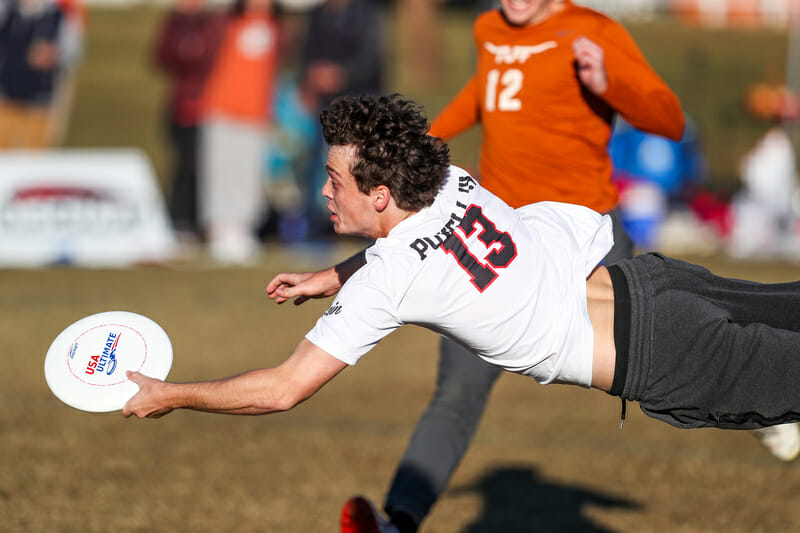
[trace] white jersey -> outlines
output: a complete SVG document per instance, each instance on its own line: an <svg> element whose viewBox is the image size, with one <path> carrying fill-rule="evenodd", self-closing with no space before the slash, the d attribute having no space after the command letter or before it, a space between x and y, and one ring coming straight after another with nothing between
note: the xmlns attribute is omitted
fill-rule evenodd
<svg viewBox="0 0 800 533"><path fill-rule="evenodd" d="M511 372L530 375L543 385L558 380L590 387L592 376L593 332L587 309L586 278L614 244L610 219L582 206L550 202L537 203L515 210L479 185L467 172L451 165L449 175L434 203L401 222L366 250L366 263L343 286L332 304L305 338L341 361L351 365L388 334L403 324L417 324L452 338L482 358Z"/></svg>

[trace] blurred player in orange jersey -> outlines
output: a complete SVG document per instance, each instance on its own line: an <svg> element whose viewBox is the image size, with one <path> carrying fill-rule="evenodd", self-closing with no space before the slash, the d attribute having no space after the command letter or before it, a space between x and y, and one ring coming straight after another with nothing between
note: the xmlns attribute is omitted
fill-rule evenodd
<svg viewBox="0 0 800 533"><path fill-rule="evenodd" d="M260 252L260 244L256 235L259 222L267 206L263 188L263 157L267 143L266 131L271 121L273 91L280 58L279 46L281 30L280 7L272 0L237 0L230 6L225 28L201 97L201 124L199 144L199 218L206 234L210 253L213 259L222 264L245 264L253 262Z"/></svg>
<svg viewBox="0 0 800 533"><path fill-rule="evenodd" d="M627 31L620 24L602 14L564 0L500 0L500 7L478 16L473 29L477 55L476 73L431 124L430 134L447 140L480 123L482 127L479 174L483 185L514 208L540 201L556 201L582 205L612 216L615 244L604 260L607 265L633 255L633 245L616 212L618 197L607 147L617 113L640 130L678 140L683 136L685 119L678 98L650 66ZM441 340L437 387L430 404L421 417L392 482L384 507L390 518L385 523L365 498L354 498L343 507L341 533L359 533L365 531L415 532L445 487L471 441L499 372L447 338Z"/></svg>

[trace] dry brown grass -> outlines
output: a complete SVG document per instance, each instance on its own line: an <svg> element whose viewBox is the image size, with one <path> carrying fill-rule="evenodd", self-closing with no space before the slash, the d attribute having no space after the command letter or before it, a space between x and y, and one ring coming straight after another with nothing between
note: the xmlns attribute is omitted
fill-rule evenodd
<svg viewBox="0 0 800 533"><path fill-rule="evenodd" d="M281 361L327 304L316 301L300 307L274 305L263 295L263 287L275 271L312 266L316 259L331 261L351 251L345 247L326 257L296 256L273 249L256 269L217 270L193 263L164 269L102 270L56 269L0 272L0 336L4 344L0 391L4 407L0 417L0 530L16 532L336 532L339 507L353 493L364 493L380 502L416 419L426 403L434 382L436 337L420 328L407 327L386 340L356 367L350 369L293 412L267 417L236 417L178 411L159 421L124 420L117 414L85 414L63 405L47 390L42 371L44 353L56 332L80 316L112 308L141 312L159 321L172 337L176 357L170 379L182 381L223 376ZM800 523L793 497L800 492L800 467L776 462L748 433L711 430L681 431L646 418L632 405L623 432L618 429L618 401L602 393L557 386L541 387L520 376L506 375L499 381L477 439L423 530L428 533L562 531L709 532L798 531ZM800 268L786 265L739 265L721 260L704 260L720 274L774 281L800 278Z"/></svg>

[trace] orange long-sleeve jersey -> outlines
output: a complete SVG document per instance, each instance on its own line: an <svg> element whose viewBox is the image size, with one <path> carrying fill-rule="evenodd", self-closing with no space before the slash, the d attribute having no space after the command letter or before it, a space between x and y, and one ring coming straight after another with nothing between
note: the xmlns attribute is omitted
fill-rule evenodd
<svg viewBox="0 0 800 533"><path fill-rule="evenodd" d="M587 206L599 212L608 212L617 205L617 191L611 180L612 164L607 150L615 111L639 129L678 140L683 134L684 117L677 97L651 68L630 36L621 25L602 14L567 2L564 10L533 26L515 27L508 24L497 9L478 16L474 26L474 37L478 53L476 73L432 123L431 134L446 140L481 122L483 135L480 156L480 174L484 186L514 207L545 200L572 203ZM579 83L574 63L573 40L584 35L603 48L609 86L600 98Z"/></svg>

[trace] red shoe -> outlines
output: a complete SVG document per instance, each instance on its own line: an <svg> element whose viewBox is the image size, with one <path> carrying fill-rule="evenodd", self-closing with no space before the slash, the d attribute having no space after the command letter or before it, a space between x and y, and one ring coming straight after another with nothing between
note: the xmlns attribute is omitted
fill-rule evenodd
<svg viewBox="0 0 800 533"><path fill-rule="evenodd" d="M368 499L362 496L356 496L349 499L343 506L340 516L340 529L341 533L397 533L396 527L385 520L375 508Z"/></svg>

